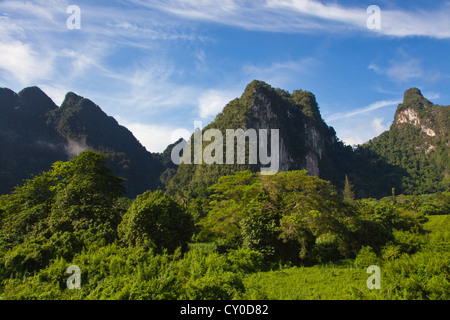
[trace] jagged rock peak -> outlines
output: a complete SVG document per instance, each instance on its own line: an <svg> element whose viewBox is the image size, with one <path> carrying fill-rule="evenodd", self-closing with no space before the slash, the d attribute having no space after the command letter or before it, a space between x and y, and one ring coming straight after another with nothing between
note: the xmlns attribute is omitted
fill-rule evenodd
<svg viewBox="0 0 450 320"><path fill-rule="evenodd" d="M45 113L49 111L57 108L57 107L53 100L38 87L36 85L31 87L27 87L21 90L17 95L19 99L21 105L27 110L29 110L34 113Z"/></svg>
<svg viewBox="0 0 450 320"><path fill-rule="evenodd" d="M267 89L272 89L272 87L263 81L257 80L253 80L253 81L249 83L246 87L244 91L244 95L246 93L253 93L260 90Z"/></svg>
<svg viewBox="0 0 450 320"><path fill-rule="evenodd" d="M71 91L69 92L67 92L65 96L65 100L70 99L79 99L84 98L79 95Z"/></svg>
<svg viewBox="0 0 450 320"><path fill-rule="evenodd" d="M410 88L404 92L404 101L410 100L411 98L418 97L422 97L423 99L423 96L420 89L416 88Z"/></svg>
<svg viewBox="0 0 450 320"><path fill-rule="evenodd" d="M9 96L14 96L17 94L14 91L8 88L3 87L1 88L0 89L0 97Z"/></svg>
<svg viewBox="0 0 450 320"><path fill-rule="evenodd" d="M77 104L81 101L84 100L88 100L83 97L73 92L67 92L65 96L64 100L61 106L73 105Z"/></svg>
<svg viewBox="0 0 450 320"><path fill-rule="evenodd" d="M429 136L432 137L436 136L436 132L430 127L430 117L432 117L431 111L434 109L433 103L426 99L418 88L412 88L405 91L404 95L404 99L403 103L398 106L395 116L395 121L393 125L397 124L408 123L421 128L421 130Z"/></svg>
<svg viewBox="0 0 450 320"><path fill-rule="evenodd" d="M18 94L19 96L23 98L30 97L40 97L38 96L48 97L39 87L35 86L30 86L32 87L27 87L21 90Z"/></svg>
<svg viewBox="0 0 450 320"><path fill-rule="evenodd" d="M301 90L294 90L291 95L288 91L281 89L272 87L268 84L259 80L255 80L248 84L241 98L248 103L249 99L259 98L259 100L270 100L273 102L283 100L300 109L307 117L318 120L321 119L319 108L315 95L309 91Z"/></svg>
<svg viewBox="0 0 450 320"><path fill-rule="evenodd" d="M418 111L428 108L434 105L433 104L433 103L426 99L418 88L410 88L404 92L404 96L403 103L399 105L398 110L397 108L397 113L409 108L412 108Z"/></svg>
<svg viewBox="0 0 450 320"><path fill-rule="evenodd" d="M17 98L17 94L13 91L11 89L5 88L0 88L0 110L6 110L13 109L14 107L15 102Z"/></svg>
<svg viewBox="0 0 450 320"><path fill-rule="evenodd" d="M92 101L77 94L73 92L68 92L66 95L64 100L61 106L61 109L72 108L74 108L80 111L95 112L106 116L106 115L102 109Z"/></svg>

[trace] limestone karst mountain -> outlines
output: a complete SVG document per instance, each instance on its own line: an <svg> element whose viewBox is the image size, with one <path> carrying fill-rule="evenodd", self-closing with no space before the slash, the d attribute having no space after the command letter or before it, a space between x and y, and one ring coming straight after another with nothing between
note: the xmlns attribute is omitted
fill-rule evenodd
<svg viewBox="0 0 450 320"><path fill-rule="evenodd" d="M398 192L413 193L425 193L448 190L450 186L450 159L449 155L450 147L450 105L445 106L435 105L424 97L419 89L412 88L405 91L403 103L398 106L390 129L363 145L361 149L375 153L380 159L397 168L401 168L405 172L401 179Z"/></svg>
<svg viewBox="0 0 450 320"><path fill-rule="evenodd" d="M220 130L224 136L227 129L279 129L279 171L307 170L308 174L317 176L330 181L342 192L347 175L355 186L356 197L380 197L392 194L393 190L398 193L434 192L449 189L449 106L438 106L425 99L417 88L408 89L404 95L404 102L399 105L391 129L353 150L350 146L345 146L337 137L334 129L328 126L321 117L316 97L309 91L297 90L291 93L271 86L263 82L255 80L247 86L241 97L229 102L222 111L203 131L213 128ZM227 165L193 164L181 164L177 172L168 185L168 191L174 193L183 190L189 194L200 194L221 176L240 170L260 171L262 164L250 165L247 161L245 165L233 164Z"/></svg>
<svg viewBox="0 0 450 320"><path fill-rule="evenodd" d="M61 107L56 106L48 96L37 87L24 88L18 95L9 89L0 89L0 147L2 151L0 155L0 194L8 193L17 185L22 185L22 180L50 169L52 163L58 161L65 161L85 150L91 150L108 155L108 164L116 175L123 177L127 179L126 185L129 196L135 196L149 189L155 189L160 186L159 177L163 170L163 166L156 156L145 149L127 128L119 125L115 119L105 114L100 108L91 101L71 92L67 93Z"/></svg>
<svg viewBox="0 0 450 320"><path fill-rule="evenodd" d="M335 149L345 149L342 143L338 141L334 129L327 126L321 117L315 97L312 93L300 90L295 91L291 94L286 91L274 88L263 82L255 80L248 85L241 97L229 102L217 116L214 121L204 128L203 131L214 128L220 130L225 137L227 129L241 129L245 131L253 128L257 133L261 128L266 130L279 129L279 171L298 170L306 170L312 175L333 179L332 174L338 170L339 166L332 158ZM216 181L220 176L240 170L260 171L262 165L259 158L257 164L252 164L248 161L244 164L181 164L168 186L169 193L183 189L189 192L194 191L198 192ZM247 161L249 156L247 144Z"/></svg>
<svg viewBox="0 0 450 320"><path fill-rule="evenodd" d="M278 129L279 137L279 171L302 170L330 181L342 192L346 176L354 186L356 197L379 197L391 194L393 189L398 193L418 193L448 190L450 173L449 148L450 106L435 105L426 99L416 87L405 91L403 103L399 105L390 129L355 149L340 142L333 128L327 125L321 117L317 100L311 92L300 90L289 92L256 80L248 84L242 96L229 102L210 124L203 128L203 132L209 129L218 129L225 137L227 129L256 130L265 129L269 133L267 142L271 142L271 130ZM258 159L257 163L250 163L248 153L244 163L222 164L182 164L178 166L171 162L171 151L180 141L171 145L161 154L152 153L146 150L127 128L119 125L115 119L107 115L95 103L72 92L67 93L64 101L59 108L46 94L36 87L23 88L18 94L9 89L0 87L0 194L9 193L25 179L49 169L54 161L64 161L85 150L93 150L108 155L108 164L116 175L126 178L128 196L133 197L147 190L164 189L173 194L179 192L192 196L202 193L221 176L244 170L259 171L266 165ZM203 150L208 144L203 140ZM226 141L223 150L225 156Z"/></svg>

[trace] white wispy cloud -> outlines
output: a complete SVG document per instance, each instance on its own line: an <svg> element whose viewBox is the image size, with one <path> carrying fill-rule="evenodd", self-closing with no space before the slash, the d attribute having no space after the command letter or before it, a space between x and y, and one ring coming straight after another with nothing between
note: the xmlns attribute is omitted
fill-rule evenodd
<svg viewBox="0 0 450 320"><path fill-rule="evenodd" d="M176 80L178 73L176 67L163 59L150 59L146 62L135 66L117 75L117 80L123 85L125 90L120 90L116 98L124 105L128 104L137 110L155 113L171 109L195 105L199 89L194 87L189 84L179 83Z"/></svg>
<svg viewBox="0 0 450 320"><path fill-rule="evenodd" d="M306 30L323 29L322 25L316 21L297 16L292 16L292 10L285 10L285 8L275 8L274 4L264 0L243 1L227 0L195 0L191 1L183 0L158 0L154 1L138 0L131 0L136 4L149 8L156 9L191 20L206 21L238 27L251 30L258 30L274 32L296 32L300 30Z"/></svg>
<svg viewBox="0 0 450 320"><path fill-rule="evenodd" d="M299 0L257 0L253 1L219 0L133 0L133 2L147 8L154 8L191 20L207 21L249 29L279 32L312 32L316 31L335 32L362 31L367 32L367 20L370 15L367 11L367 7L349 6L340 5L333 1ZM429 10L405 10L385 8L381 8L381 29L376 32L378 34L398 37L421 36L440 38L450 38L450 6L443 3L441 7Z"/></svg>
<svg viewBox="0 0 450 320"><path fill-rule="evenodd" d="M202 34L202 28L188 21L199 21L222 24L244 29L291 33L342 32L355 32L372 35L407 36L424 36L439 38L450 38L450 6L443 5L435 9L416 11L381 8L382 29L375 33L366 29L367 12L365 7L343 5L335 1L288 0L136 0L115 2L120 6L99 5L92 1L44 0L28 1L2 0L0 4L0 80L14 89L30 85L39 85L59 105L66 91L74 91L93 100L109 113L137 113L144 116L162 114L167 118L189 116L206 120L218 113L232 99L242 92L242 86L254 79L264 80L274 86L284 88L298 85L299 74L312 77L319 61L314 54L298 61L269 62L265 65L256 63L239 65L216 84L202 87L182 72L188 70L182 65L170 62L170 41L196 41L196 44L211 40ZM397 82L402 82L430 76L419 59L398 57L384 64L372 63L369 68ZM136 119L127 121L152 151L167 145L166 136L174 126L146 126ZM331 115L326 121L348 119L401 102L396 100L387 100L374 103L364 108ZM191 62L201 72L210 71L214 63L207 51L191 45ZM66 27L67 7L70 3L81 6L82 30L71 32ZM382 129L383 121L365 123L360 127ZM130 61L122 61L118 68L116 53L123 59L123 51L131 52ZM190 108L191 112L177 113Z"/></svg>
<svg viewBox="0 0 450 320"><path fill-rule="evenodd" d="M383 125L384 118L376 118L372 121L371 126L375 131L375 135L373 136L376 136L387 130L388 128L384 123Z"/></svg>
<svg viewBox="0 0 450 320"><path fill-rule="evenodd" d="M132 121L126 119L119 115L113 117L117 120L119 124L124 126L131 131L138 141L150 152L162 152L166 149L168 145L176 141L181 137L187 140L190 136L189 130L173 126L157 124L149 124Z"/></svg>
<svg viewBox="0 0 450 320"><path fill-rule="evenodd" d="M343 23L364 26L366 25L367 13L365 8L349 8L338 5L334 3L324 4L322 2L310 0L267 0L266 5L268 8L294 10L299 13L313 17L315 17L326 20L338 21Z"/></svg>
<svg viewBox="0 0 450 320"><path fill-rule="evenodd" d="M441 97L440 93L436 92L422 92L425 98L429 100L437 99L441 98Z"/></svg>
<svg viewBox="0 0 450 320"><path fill-rule="evenodd" d="M8 82L16 85L17 87L29 85L40 79L47 79L52 76L54 69L53 67L55 54L48 50L46 46L36 46L34 41L39 41L39 37L35 36L35 31L32 23L23 18L24 13L30 15L36 19L43 22L43 25L48 25L49 21L53 24L54 18L51 10L47 12L37 4L29 3L6 1L0 4L0 31L0 76L4 79L8 79ZM14 18L7 12L11 10L18 10L22 16ZM41 28L35 26L35 30Z"/></svg>
<svg viewBox="0 0 450 320"><path fill-rule="evenodd" d="M217 114L222 111L226 104L236 97L240 94L238 92L228 91L214 89L210 89L201 94L198 100L198 104L199 114L200 118L204 120L213 118Z"/></svg>
<svg viewBox="0 0 450 320"><path fill-rule="evenodd" d="M250 81L256 79L264 81L275 87L285 88L291 86L300 75L305 75L312 76L316 67L320 65L320 62L316 59L312 57L307 57L295 61L291 60L282 62L276 62L266 65L262 65L248 64L243 66L242 71L243 75Z"/></svg>
<svg viewBox="0 0 450 320"><path fill-rule="evenodd" d="M373 118L369 117L358 117L360 118L349 120L351 119L342 119L341 123L334 127L336 131L338 136L342 141L348 145L360 145L377 136L389 129L389 123L385 122L384 117L377 117Z"/></svg>
<svg viewBox="0 0 450 320"><path fill-rule="evenodd" d="M39 86L41 90L47 94L52 100L56 105L60 106L64 100L66 93L73 90L69 89L71 88L67 88L63 85L56 83L52 83L54 84L42 84Z"/></svg>
<svg viewBox="0 0 450 320"><path fill-rule="evenodd" d="M387 10L382 10L382 24L381 33L392 36L401 37L422 36L440 39L450 38L450 19L447 18L450 16L450 7L442 1L442 6L436 9L430 10L425 9L413 11Z"/></svg>
<svg viewBox="0 0 450 320"><path fill-rule="evenodd" d="M2 72L4 77L8 77L14 79L20 85L25 86L39 79L47 78L52 71L52 63L51 58L47 57L42 59L38 52L36 52L30 44L15 40L7 41L0 43L0 72Z"/></svg>
<svg viewBox="0 0 450 320"><path fill-rule="evenodd" d="M92 2L82 1L76 3L81 9L81 30L67 30L66 21L69 15L66 10L70 3L65 0L53 0L21 1L5 0L0 2L0 80L15 91L27 86L37 85L45 89L53 100L60 102L62 90L73 91L94 99L102 92L98 103L107 102L106 107L111 106L146 109L169 108L175 106L188 105L195 106L200 89L192 90L191 86L177 83L174 67L162 57L158 61L147 58L161 53L163 43L167 41L202 41L206 40L188 29L178 28L177 22L139 8L131 7L99 6ZM135 57L125 66L117 67L111 57L121 50L129 50L133 48ZM104 91L110 91L109 97Z"/></svg>
<svg viewBox="0 0 450 320"><path fill-rule="evenodd" d="M371 63L368 67L368 69L373 70L375 73L385 75L391 80L400 83L406 82L423 77L426 74L422 66L422 60L412 57L402 50L401 49L397 51L396 56L389 60L386 66L381 65L378 63Z"/></svg>
<svg viewBox="0 0 450 320"><path fill-rule="evenodd" d="M369 64L368 69L372 70L378 74L384 75L392 81L399 83L404 83L415 80L420 80L428 82L434 82L445 76L439 71L429 67L427 68L423 66L423 60L412 56L403 49L399 48L393 58L383 65L383 64L373 62Z"/></svg>
<svg viewBox="0 0 450 320"><path fill-rule="evenodd" d="M385 71L386 75L390 78L398 82L406 82L411 80L420 78L424 76L424 72L421 66L420 60L411 58L411 59L403 61L398 61L391 64Z"/></svg>
<svg viewBox="0 0 450 320"><path fill-rule="evenodd" d="M340 119L349 118L376 110L382 108L386 107L400 104L403 100L381 100L383 101L378 101L371 104L363 108L353 110L343 113L337 113L330 115L326 117L326 121L329 122Z"/></svg>
<svg viewBox="0 0 450 320"><path fill-rule="evenodd" d="M383 132L389 129L389 123L385 121L384 115L391 112L384 112L383 108L392 107L402 103L402 99L397 99L395 100L382 100L374 102L362 108L359 108L344 112L335 113L324 117L326 122L334 127L339 138L348 145L358 145L364 143L373 138L379 135Z"/></svg>
<svg viewBox="0 0 450 320"><path fill-rule="evenodd" d="M35 26L37 29L46 28L50 26L55 27L61 20L57 17L61 14L65 15L67 6L68 6L68 1L64 0L43 0L27 1L23 1L3 0L0 6L1 10L6 12L10 11L20 13L21 17L26 17L30 19L29 22L39 20L40 24Z"/></svg>

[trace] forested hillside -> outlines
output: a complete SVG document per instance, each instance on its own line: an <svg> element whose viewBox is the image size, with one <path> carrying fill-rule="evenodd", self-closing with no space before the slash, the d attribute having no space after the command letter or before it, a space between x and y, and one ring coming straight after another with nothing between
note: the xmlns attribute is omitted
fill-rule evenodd
<svg viewBox="0 0 450 320"><path fill-rule="evenodd" d="M17 94L7 89L0 90L0 110L1 176L4 195L0 196L0 299L371 299L449 299L450 278L449 217L450 210L449 175L449 107L434 105L423 97L418 89L407 90L389 131L354 149L343 144L321 118L317 101L312 93L300 90L290 93L253 80L240 98L231 101L203 131L214 128L225 134L227 129L280 129L280 167L276 174L261 174L262 163L249 164L249 153L244 164L173 164L172 151L182 140L168 146L162 154L149 154L130 132L92 102L70 92L59 108L37 87L27 88ZM381 289L368 289L366 267L377 265L383 272ZM79 270L77 286L70 283L69 270ZM207 148L207 141L202 141L201 153Z"/></svg>
<svg viewBox="0 0 450 320"><path fill-rule="evenodd" d="M372 153L377 155L381 160L385 160L389 165L399 168L397 172L403 169L403 174L397 173L396 185L392 184L396 189L398 193L418 194L449 190L450 186L450 105L446 106L435 105L426 99L417 88L413 88L405 91L403 103L398 106L393 123L389 130L365 144L358 150L356 154Z"/></svg>
<svg viewBox="0 0 450 320"><path fill-rule="evenodd" d="M388 196L393 192L411 194L429 193L448 190L450 166L449 153L449 131L450 107L434 105L424 97L418 89L413 88L405 91L403 103L398 106L391 129L354 150L340 141L333 128L328 126L321 117L316 97L309 91L296 90L291 93L256 80L247 85L241 97L229 102L210 124L203 128L202 133L210 129L218 129L225 138L227 129L238 130L279 130L279 171L302 170L331 182L341 194L344 190L346 178L354 187L354 193L357 198ZM18 95L9 89L0 89L0 145L3 151L0 155L0 176L1 180L0 193L7 194L26 179L49 169L54 162L67 160L85 150L91 150L108 155L107 163L116 175L124 177L128 197L133 198L147 190L165 189L172 195L184 198L190 198L207 194L206 189L221 177L235 172L249 170L255 173L264 167L259 158L257 164L249 164L248 139L246 146L247 153L244 164L188 164L175 165L171 158L171 151L180 141L171 145L161 154L148 152L127 128L119 125L115 119L107 115L90 100L69 92L61 106L56 106L46 94L36 87L24 88ZM209 143L203 140L203 152ZM225 159L226 140L223 153Z"/></svg>
<svg viewBox="0 0 450 320"><path fill-rule="evenodd" d="M300 170L307 170L309 174L318 176L339 184L345 175L345 162L340 153L344 153L345 148L337 138L333 128L327 126L321 117L315 96L311 92L296 90L291 94L284 90L273 88L264 82L256 80L248 84L241 97L230 102L225 106L222 112L217 115L214 121L204 128L202 132L211 129L218 129L225 138L227 129L242 129L246 131L250 129L258 130L263 129L268 130L275 129L279 130L279 171ZM200 194L221 176L238 171L249 170L255 172L259 171L264 167L259 158L257 164L249 164L249 142L247 139L246 150L246 164L233 164L213 165L199 164L189 165L181 164L176 174L169 183L167 188L170 193L181 192L188 194ZM203 143L203 148L207 147L207 143ZM223 147L226 149L226 140Z"/></svg>
<svg viewBox="0 0 450 320"><path fill-rule="evenodd" d="M279 152L280 156L279 171L300 170L307 170L308 174L317 176L332 183L340 193L344 191L346 178L354 187L354 193L357 198L375 197L379 198L390 195L394 192L398 194L418 194L449 190L450 172L449 147L450 139L449 132L450 106L438 106L425 99L417 88L408 89L404 94L404 102L399 105L390 129L354 150L340 141L333 128L328 126L321 117L316 97L310 92L298 90L291 93L275 88L261 81L253 81L246 88L241 97L228 103L216 119L202 130L203 135L208 129L217 129L226 137L226 129L279 129ZM168 192L184 197L202 195L219 177L243 170L259 171L265 166L260 163L249 165L249 145L246 141L246 164L181 164L173 178L167 185ZM203 142L203 152L209 143ZM223 145L225 158L226 140ZM190 151L194 156L194 146Z"/></svg>
<svg viewBox="0 0 450 320"><path fill-rule="evenodd" d="M0 89L0 147L2 151L0 155L0 194L5 194L13 191L14 187L22 184L24 180L50 169L52 164L57 161L65 161L86 150L93 150L108 155L108 166L113 169L114 173L126 179L127 195L133 197L149 189L157 189L161 184L159 177L165 168L155 155L147 151L132 134L128 129L119 125L115 119L105 114L100 108L91 101L70 92L66 96L61 106L56 106L50 98L36 86L24 89L17 94L8 89Z"/></svg>
<svg viewBox="0 0 450 320"><path fill-rule="evenodd" d="M420 196L393 196L379 200L371 199L356 200L340 196L331 183L301 171L282 172L275 175L265 175L244 171L222 177L208 189L209 196L181 202L161 191L145 192L132 201L124 197L123 179L116 177L106 165L105 156L87 150L67 162L56 162L52 169L28 181L9 195L0 197L0 299L282 299L286 298L327 299L449 299L450 276L449 261L449 228L450 196L449 192ZM381 289L373 291L366 286L366 268L374 263L383 270ZM79 289L68 286L68 267L80 269Z"/></svg>
<svg viewBox="0 0 450 320"><path fill-rule="evenodd" d="M49 169L52 163L59 160L67 160L68 156L62 146L64 141L58 134L55 128L47 123L47 114L57 108L53 101L38 88L34 87L25 89L17 94L11 90L4 88L0 88L0 182L0 194L10 193L16 185L22 184L22 180L30 178L32 174L38 174Z"/></svg>

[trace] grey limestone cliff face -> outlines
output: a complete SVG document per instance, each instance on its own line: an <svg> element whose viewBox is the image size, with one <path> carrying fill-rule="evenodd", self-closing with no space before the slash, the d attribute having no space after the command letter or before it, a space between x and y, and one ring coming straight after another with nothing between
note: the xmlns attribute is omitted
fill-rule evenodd
<svg viewBox="0 0 450 320"><path fill-rule="evenodd" d="M263 82L256 80L248 84L241 97L231 100L216 117L214 121L208 125L206 129L219 129L224 136L227 130L255 130L257 134L266 134L260 130L267 130L267 156L272 161L268 164L264 153L258 148L258 163L248 161L244 164L231 164L225 165L211 164L195 164L191 165L181 164L168 184L169 193L176 193L181 187L190 190L200 190L213 184L222 176L231 174L237 171L250 170L254 172L261 172L267 168L279 172L295 170L306 170L309 174L334 181L341 178L339 174L334 174L335 170L343 171L342 166L331 157L337 155L336 159L342 159L340 143L337 139L334 129L328 127L321 117L315 97L310 91L296 90L291 93L281 89L274 88ZM273 146L278 149L277 166L273 166L272 142L278 141L278 146ZM278 140L272 139L275 135L274 129L278 129ZM254 135L248 133L249 139L254 139Z"/></svg>
<svg viewBox="0 0 450 320"><path fill-rule="evenodd" d="M316 128L312 126L305 125L306 136L306 140L308 148L308 153L306 157L306 169L308 173L315 176L319 176L319 162L322 157L322 152L324 148L324 139Z"/></svg>
<svg viewBox="0 0 450 320"><path fill-rule="evenodd" d="M260 91L256 89L254 93L254 100L250 108L251 112L250 120L247 124L248 129L252 128L258 131L260 129L279 129L279 146L280 164L279 171L298 170L307 170L309 175L320 176L319 163L322 157L324 146L325 137L322 135L315 122L309 121L302 114L302 110L301 106L286 101L274 99L272 95L270 98L264 90Z"/></svg>
<svg viewBox="0 0 450 320"><path fill-rule="evenodd" d="M280 171L288 171L292 167L295 162L295 161L289 153L289 150L287 149L285 141L284 141L283 137L280 137L280 148L279 152L280 156Z"/></svg>

